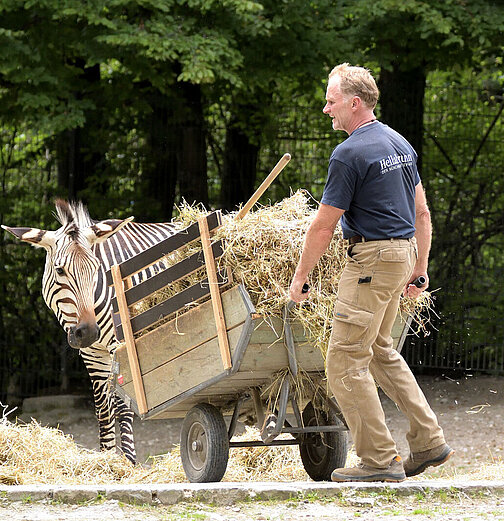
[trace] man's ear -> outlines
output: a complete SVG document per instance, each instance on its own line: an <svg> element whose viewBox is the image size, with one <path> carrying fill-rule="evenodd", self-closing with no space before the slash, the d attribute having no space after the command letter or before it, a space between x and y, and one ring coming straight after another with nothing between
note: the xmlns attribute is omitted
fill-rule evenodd
<svg viewBox="0 0 504 521"><path fill-rule="evenodd" d="M36 247L41 247L49 250L54 243L55 239L55 234L51 231L41 230L36 228L18 227L9 227L2 225L2 228L10 233L20 240L31 244Z"/></svg>
<svg viewBox="0 0 504 521"><path fill-rule="evenodd" d="M84 230L84 234L91 244L95 244L104 241L117 232L124 226L133 220L135 217L130 217L124 220L114 219L103 220L90 226Z"/></svg>

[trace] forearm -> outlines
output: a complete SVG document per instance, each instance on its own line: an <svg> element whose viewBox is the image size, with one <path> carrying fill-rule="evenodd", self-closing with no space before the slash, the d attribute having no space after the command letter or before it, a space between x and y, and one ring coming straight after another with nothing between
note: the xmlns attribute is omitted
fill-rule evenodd
<svg viewBox="0 0 504 521"><path fill-rule="evenodd" d="M415 236L417 242L418 256L409 281L404 290L403 295L413 298L417 298L429 286L428 267L429 255L431 246L432 230L430 213L422 186L420 182L416 187L415 204L415 209L416 213L415 224L416 229ZM425 284L419 288L410 283L420 276L424 276L426 280Z"/></svg>
<svg viewBox="0 0 504 521"><path fill-rule="evenodd" d="M417 241L418 253L418 258L414 270L417 273L427 273L429 256L431 246L432 234L432 229L430 213L429 209L426 207L417 213L415 224L416 230L415 236Z"/></svg>
<svg viewBox="0 0 504 521"><path fill-rule="evenodd" d="M294 280L300 280L305 281L309 274L328 247L331 241L333 234L333 230L322 228L313 223L312 224L307 231L303 250L299 262L294 275Z"/></svg>
<svg viewBox="0 0 504 521"><path fill-rule="evenodd" d="M334 231L339 220L344 211L337 208L321 204L317 213L306 233L304 245L289 291L290 299L296 302L300 302L309 296L308 292L303 292L303 285L306 281L309 274L328 247L332 239Z"/></svg>

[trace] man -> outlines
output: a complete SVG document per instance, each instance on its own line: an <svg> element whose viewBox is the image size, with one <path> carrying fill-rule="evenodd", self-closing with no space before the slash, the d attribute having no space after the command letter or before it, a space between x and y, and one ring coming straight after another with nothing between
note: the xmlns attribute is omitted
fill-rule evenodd
<svg viewBox="0 0 504 521"><path fill-rule="evenodd" d="M348 261L340 280L332 331L327 357L327 375L329 384L349 427L361 463L355 468L334 469L332 481L385 481L398 482L448 460L454 452L445 442L443 432L407 364L392 346L391 329L397 314L401 294L416 298L428 285L427 267L431 240L431 222L425 196L416 166L417 155L410 144L399 134L375 119L374 111L379 93L374 79L368 70L346 64L337 65L330 73L323 112L331 117L333 129L346 131L350 136L333 151L329 164L328 177L319 209L307 232L303 251L290 287L290 298L299 303L310 295L301 291L310 272L330 243L335 228L340 219L345 239L349 240ZM404 464L388 429L374 380L408 417L411 426L407 435L410 453ZM426 283L420 289L411 283L419 276L425 277Z"/></svg>

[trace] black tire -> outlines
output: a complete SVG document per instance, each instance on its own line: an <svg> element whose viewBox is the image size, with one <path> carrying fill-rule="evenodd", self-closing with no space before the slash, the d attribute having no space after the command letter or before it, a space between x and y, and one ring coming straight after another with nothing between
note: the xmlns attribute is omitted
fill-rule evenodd
<svg viewBox="0 0 504 521"><path fill-rule="evenodd" d="M229 443L226 425L221 412L216 408L209 404L202 403L195 406L188 412L183 422L181 430L181 443L180 448L182 464L186 475L189 481L194 483L217 482L221 480L226 471L229 455Z"/></svg>
<svg viewBox="0 0 504 521"><path fill-rule="evenodd" d="M341 468L345 466L348 449L348 441L347 430L330 432L320 433L311 433L302 435L301 442L299 446L300 454L304 467L309 476L315 481L330 481L332 471L336 468ZM311 401L306 406L302 414L304 427L309 427L327 425L335 425L343 427L344 425L335 412L329 409L329 412L315 408Z"/></svg>

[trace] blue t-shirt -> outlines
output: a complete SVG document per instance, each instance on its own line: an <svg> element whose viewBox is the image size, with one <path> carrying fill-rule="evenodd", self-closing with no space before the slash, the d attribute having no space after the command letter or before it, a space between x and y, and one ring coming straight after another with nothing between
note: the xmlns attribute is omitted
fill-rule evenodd
<svg viewBox="0 0 504 521"><path fill-rule="evenodd" d="M334 149L329 162L328 175L321 202L346 211L340 219L345 239L359 234L369 240L392 238L411 238L415 232L415 187L420 181L417 166L417 154L407 140L388 126L378 121L357 129L348 138Z"/></svg>

